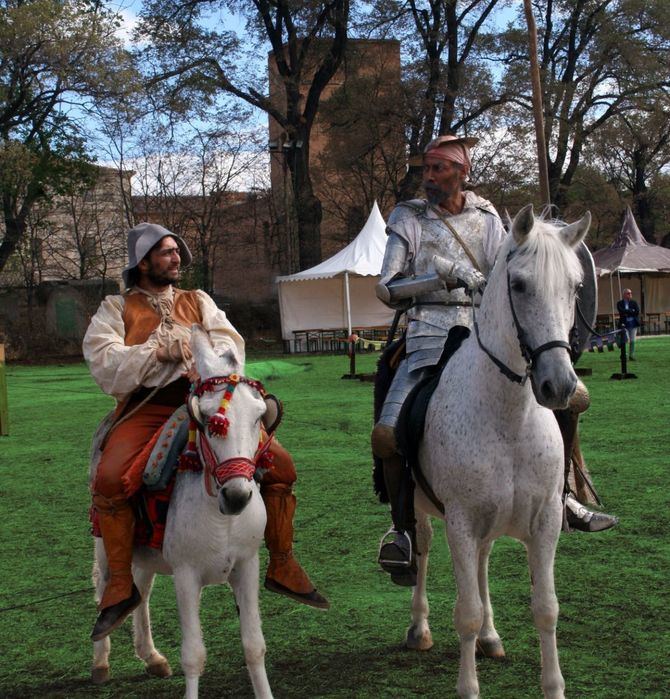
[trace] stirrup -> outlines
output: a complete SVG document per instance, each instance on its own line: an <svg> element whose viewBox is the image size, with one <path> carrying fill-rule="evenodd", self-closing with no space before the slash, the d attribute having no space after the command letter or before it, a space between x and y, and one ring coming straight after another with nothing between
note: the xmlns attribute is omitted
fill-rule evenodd
<svg viewBox="0 0 670 699"><path fill-rule="evenodd" d="M393 573L403 569L409 569L413 564L413 549L411 537L406 530L401 532L392 527L381 537L378 556L378 562L385 571ZM407 543L407 558L387 558L381 553L388 544L396 544L397 537L405 537L401 540L402 544ZM395 547L405 553L405 546L397 546ZM394 540L387 540L392 535Z"/></svg>

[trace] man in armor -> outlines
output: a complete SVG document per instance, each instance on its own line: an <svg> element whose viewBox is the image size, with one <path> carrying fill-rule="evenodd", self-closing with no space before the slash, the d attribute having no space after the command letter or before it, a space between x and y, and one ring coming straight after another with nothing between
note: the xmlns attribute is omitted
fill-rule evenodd
<svg viewBox="0 0 670 699"><path fill-rule="evenodd" d="M407 486L404 458L398 452L395 430L403 403L415 385L434 370L441 357L449 330L456 325L471 327L471 293L477 306L497 251L506 233L501 220L491 203L463 187L471 168L470 149L478 139L445 135L430 141L423 154L423 184L427 198L401 202L392 212L387 225L388 238L377 295L389 307L407 311L406 357L399 364L371 437L373 454L383 461L384 480L390 500L393 526L381 540L379 562L397 584L411 585L415 583L413 494ZM569 494L566 501L569 524L573 527L588 531L596 531L612 527L618 521L609 515L588 510ZM580 381L577 397L581 413L588 405L588 393ZM574 444L574 435L563 435L567 444ZM577 411L573 410L575 417L572 421L576 431Z"/></svg>

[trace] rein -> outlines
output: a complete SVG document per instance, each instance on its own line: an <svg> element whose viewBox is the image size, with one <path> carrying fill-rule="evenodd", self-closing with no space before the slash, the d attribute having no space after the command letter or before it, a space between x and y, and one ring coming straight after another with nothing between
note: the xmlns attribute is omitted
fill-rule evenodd
<svg viewBox="0 0 670 699"><path fill-rule="evenodd" d="M209 476L213 478L220 489L227 481L237 477L243 477L251 481L259 467L271 459L268 453L274 437L274 427L268 431L268 437L264 442L261 434L258 447L253 458L237 456L219 462L207 436L206 429L212 436L223 439L228 436L229 422L225 414L230 404L236 386L243 383L253 388L264 398L267 394L261 382L234 374L225 376L213 377L197 383L187 401L188 411L193 425L187 449L191 453L196 451L195 432L197 431L204 468L194 468L192 460L190 470L203 470L206 490L209 496L215 496ZM217 412L203 424L193 413L191 403L191 396L201 397L205 392L224 392Z"/></svg>
<svg viewBox="0 0 670 699"><path fill-rule="evenodd" d="M565 348L570 354L571 348L568 342L561 340L555 340L547 342L532 350L527 340L527 334L520 324L514 306L511 291L511 283L509 269L507 267L507 286L508 298L522 357L526 360L526 367L523 375L518 374L512 370L494 355L481 341L476 315L474 301L474 291L470 292L472 301L473 323L476 338L480 347L500 370L509 380L524 386L534 367L537 359L544 351L558 347ZM512 250L507 254L506 263L508 263L517 250Z"/></svg>

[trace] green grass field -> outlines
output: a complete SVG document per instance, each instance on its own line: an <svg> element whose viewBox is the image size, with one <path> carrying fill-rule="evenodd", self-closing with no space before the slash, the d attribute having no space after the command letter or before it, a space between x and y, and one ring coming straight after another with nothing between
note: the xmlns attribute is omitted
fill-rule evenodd
<svg viewBox="0 0 670 699"><path fill-rule="evenodd" d="M409 621L409 590L393 586L375 564L377 543L388 524L386 508L377 503L372 492L369 441L373 384L340 379L349 369L348 358L303 356L251 362L247 373L263 380L285 403L285 418L278 435L295 457L299 472L296 552L333 607L322 613L261 590L260 602L268 653L265 661L275 697L454 697L459 646L452 622L454 587L446 542L438 529L430 562L429 594L434 648L422 655L404 650L401 644ZM90 435L112 401L97 389L83 364L7 368L11 436L0 438L0 697L180 697L185 687L179 664L180 634L171 579L158 578L152 599L154 638L176 673L167 681L147 677L133 653L130 622L113 634L112 681L101 688L89 684L91 648L88 638L95 615L90 579L92 544L88 524L87 457ZM579 365L593 368L593 376L585 378L594 402L582 420L582 442L587 462L608 510L621 516L621 524L609 533L561 535L556 564L556 581L561 610L557 637L568 696L616 699L670 697L670 583L669 505L670 445L670 338L652 338L639 341L636 381L612 382L609 375L618 370L618 353L585 354ZM491 562L491 590L497 625L508 652L506 661L478 663L482 697L518 699L541 696L539 647L529 608L529 583L524 550L518 542L504 539L495 544ZM252 693L244 665L232 592L223 586L204 591L201 614L209 660L200 684L202 697L250 697ZM373 371L376 355L359 356L357 371Z"/></svg>

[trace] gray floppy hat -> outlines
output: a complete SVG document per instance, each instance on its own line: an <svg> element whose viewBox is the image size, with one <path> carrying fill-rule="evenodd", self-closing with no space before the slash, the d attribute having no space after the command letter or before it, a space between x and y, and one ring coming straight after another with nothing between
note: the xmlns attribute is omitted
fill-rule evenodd
<svg viewBox="0 0 670 699"><path fill-rule="evenodd" d="M192 260L192 256L186 244L181 237L173 233L161 225L144 222L137 225L128 231L127 243L128 247L128 264L124 269L122 273L124 284L129 287L130 273L159 241L166 236L170 236L177 242L183 267L188 267Z"/></svg>

